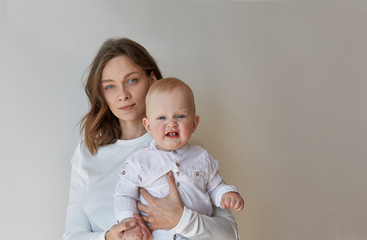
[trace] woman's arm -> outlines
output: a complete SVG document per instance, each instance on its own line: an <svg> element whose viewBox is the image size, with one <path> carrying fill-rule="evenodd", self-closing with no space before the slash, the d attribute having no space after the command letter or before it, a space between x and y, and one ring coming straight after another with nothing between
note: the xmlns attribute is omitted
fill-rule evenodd
<svg viewBox="0 0 367 240"><path fill-rule="evenodd" d="M81 155L80 148L79 144L71 160L72 164L69 197L69 201L67 209L66 225L65 227L64 240L105 240L105 232L92 232L90 224L87 217L83 211L82 202L83 197L86 191L86 185L85 178L83 178L78 169L78 162L80 162Z"/></svg>
<svg viewBox="0 0 367 240"><path fill-rule="evenodd" d="M82 203L86 190L86 178L80 169L80 163L83 157L80 150L81 146L79 143L71 160L72 165L69 196L69 201L67 209L66 225L65 227L64 240L109 240L122 239L123 232L133 227L128 224L115 224L110 230L106 231L93 232L93 231L87 216L83 209ZM136 218L138 223L141 228L144 236L141 240L147 240L151 239L151 235L149 231L146 227L141 218L137 215Z"/></svg>
<svg viewBox="0 0 367 240"><path fill-rule="evenodd" d="M151 230L162 229L172 229L177 233L187 238L194 240L194 239L231 240L235 240L239 239L237 231L237 227L234 218L229 211L218 208L214 208L213 216L211 217L199 214L196 212L184 207L177 188L175 184L175 180L172 174L167 174L167 180L169 185L170 191L169 195L164 198L159 199L152 196L144 189L141 189L141 195L147 200L149 207L138 202L138 208L139 210L148 214L148 216L143 216L144 221L149 222Z"/></svg>
<svg viewBox="0 0 367 240"><path fill-rule="evenodd" d="M230 212L226 209L216 208L218 207L213 206L214 211L211 217L204 215L198 213L187 208L186 207L181 219L181 220L177 226L173 228L173 231L192 240L201 239L205 239L220 240L224 239L233 240L238 240L239 238L237 231L237 226L234 218Z"/></svg>
<svg viewBox="0 0 367 240"><path fill-rule="evenodd" d="M80 165L83 157L81 152L82 144L81 142L77 147L71 160L72 167L71 172L70 186L69 195L69 200L67 210L66 223L65 227L64 240L105 240L105 232L93 232L92 228L86 215L83 209L82 202L86 192L86 177L88 176L83 176Z"/></svg>

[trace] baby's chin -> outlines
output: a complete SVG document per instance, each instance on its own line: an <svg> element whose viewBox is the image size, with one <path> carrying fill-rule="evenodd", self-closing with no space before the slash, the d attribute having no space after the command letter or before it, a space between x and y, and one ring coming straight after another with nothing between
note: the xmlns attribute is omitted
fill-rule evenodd
<svg viewBox="0 0 367 240"><path fill-rule="evenodd" d="M183 147L186 144L179 143L181 144L173 143L167 144L163 143L161 144L156 144L158 145L158 149L164 151L174 151L179 149Z"/></svg>

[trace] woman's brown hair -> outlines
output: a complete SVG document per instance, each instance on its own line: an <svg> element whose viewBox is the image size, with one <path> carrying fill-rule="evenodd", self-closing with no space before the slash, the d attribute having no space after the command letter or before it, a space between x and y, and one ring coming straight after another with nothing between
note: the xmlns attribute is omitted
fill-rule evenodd
<svg viewBox="0 0 367 240"><path fill-rule="evenodd" d="M110 60L118 56L125 55L144 70L149 77L152 71L157 79L161 79L162 77L161 73L154 59L143 46L127 38L120 38L116 39L109 39L104 42L90 66L88 75L85 86L85 91L90 103L90 111L84 116L80 122L81 132L84 132L84 138L86 146L92 154L95 154L100 146L104 146L115 142L120 138L122 133L118 119L110 110L103 95L101 80L103 69Z"/></svg>

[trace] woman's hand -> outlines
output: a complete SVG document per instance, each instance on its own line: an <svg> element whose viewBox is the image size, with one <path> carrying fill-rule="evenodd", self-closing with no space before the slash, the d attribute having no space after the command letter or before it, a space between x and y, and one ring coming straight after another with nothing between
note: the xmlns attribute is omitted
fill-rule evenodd
<svg viewBox="0 0 367 240"><path fill-rule="evenodd" d="M106 232L105 237L106 240L121 240L125 239L124 236L124 232L129 230L133 228L138 224L138 225L141 229L142 234L143 236L141 240L152 240L152 236L150 230L146 227L145 223L140 216L136 213L134 215L135 219L136 217L137 223L133 221L127 222L122 222L113 226L112 226L110 230Z"/></svg>
<svg viewBox="0 0 367 240"><path fill-rule="evenodd" d="M152 196L143 188L140 189L140 193L147 202L149 206L146 206L138 202L138 210L139 210L147 214L149 216L142 216L144 221L150 224L149 228L151 231L159 229L165 229L165 230L174 228L179 222L182 216L184 209L184 205L182 201L178 190L176 186L174 176L171 170L167 175L167 179L169 187L170 192L166 197L162 198L156 198Z"/></svg>

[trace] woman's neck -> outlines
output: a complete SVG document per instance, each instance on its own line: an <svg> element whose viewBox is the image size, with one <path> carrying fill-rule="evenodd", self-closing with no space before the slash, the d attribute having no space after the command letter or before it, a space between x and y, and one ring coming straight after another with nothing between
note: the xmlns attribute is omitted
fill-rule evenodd
<svg viewBox="0 0 367 240"><path fill-rule="evenodd" d="M142 123L142 120L138 121L130 121L126 122L120 121L120 125L122 132L120 139L124 140L128 140L137 138L145 134L146 133L146 129L144 127Z"/></svg>

